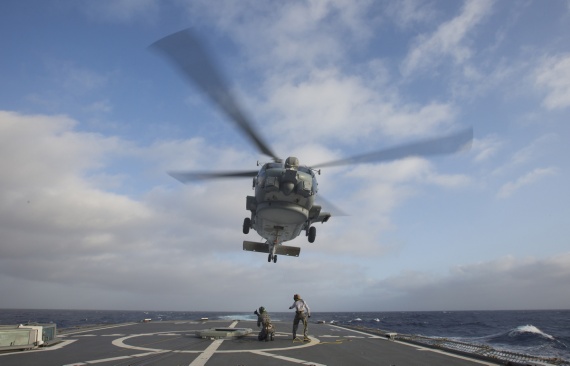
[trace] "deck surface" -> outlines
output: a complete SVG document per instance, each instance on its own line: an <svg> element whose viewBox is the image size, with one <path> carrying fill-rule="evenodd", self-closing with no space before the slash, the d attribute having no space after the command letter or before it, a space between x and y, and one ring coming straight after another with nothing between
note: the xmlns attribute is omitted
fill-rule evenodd
<svg viewBox="0 0 570 366"><path fill-rule="evenodd" d="M135 365L189 365L193 366L260 365L383 365L390 366L419 365L492 365L496 364L447 353L437 350L389 340L380 336L326 324L309 324L310 342L293 341L291 334L292 322L273 322L277 332L274 341L262 342L257 340L258 329L254 321L173 321L166 322L132 323L87 329L67 330L59 335L63 341L54 346L33 350L0 355L0 364L4 366L29 365ZM201 339L194 334L199 330L228 327L237 328L251 328L254 332L244 337L231 339Z"/></svg>

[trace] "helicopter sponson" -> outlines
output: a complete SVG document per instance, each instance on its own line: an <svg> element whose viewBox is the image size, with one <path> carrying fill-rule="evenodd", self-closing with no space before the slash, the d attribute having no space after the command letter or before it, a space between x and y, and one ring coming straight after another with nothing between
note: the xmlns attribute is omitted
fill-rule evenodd
<svg viewBox="0 0 570 366"><path fill-rule="evenodd" d="M273 162L264 164L257 175L253 180L253 187L255 191L255 196L247 196L245 208L251 212L251 216L244 219L243 231L246 235L251 228L258 232L268 243L256 243L244 241L243 250L269 253L268 260L276 262L277 254L292 256L298 256L301 248L284 246L280 243L294 239L304 230L309 242L314 242L316 237L316 229L312 224L319 222L326 222L331 217L331 213L321 212L321 206L314 204L318 189L318 185L315 175L316 171L308 167L299 165L299 160L295 157L289 157L284 162Z"/></svg>

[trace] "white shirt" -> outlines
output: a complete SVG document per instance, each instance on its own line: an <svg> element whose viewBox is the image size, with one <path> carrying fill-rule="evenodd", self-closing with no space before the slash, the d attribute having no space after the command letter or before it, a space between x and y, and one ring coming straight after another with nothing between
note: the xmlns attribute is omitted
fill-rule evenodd
<svg viewBox="0 0 570 366"><path fill-rule="evenodd" d="M307 304L306 303L303 299L298 299L300 300L295 301L292 306L289 307L289 309L295 308L297 312L306 312L309 317L310 315L310 310Z"/></svg>

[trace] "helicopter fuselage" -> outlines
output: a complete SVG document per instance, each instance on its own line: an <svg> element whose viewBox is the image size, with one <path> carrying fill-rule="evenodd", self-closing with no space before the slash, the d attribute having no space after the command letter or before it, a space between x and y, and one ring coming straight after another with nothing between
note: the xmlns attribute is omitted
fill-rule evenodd
<svg viewBox="0 0 570 366"><path fill-rule="evenodd" d="M309 234L311 224L318 221L325 222L331 215L326 213L321 214L321 206L314 204L318 188L315 171L305 166L299 166L296 158L290 157L284 163L268 163L263 165L258 174L253 180L253 186L255 190L255 196L247 196L247 208L251 213L251 218L244 221L244 234L246 230L247 223L272 246L294 239L304 230ZM314 235L309 241L314 241Z"/></svg>

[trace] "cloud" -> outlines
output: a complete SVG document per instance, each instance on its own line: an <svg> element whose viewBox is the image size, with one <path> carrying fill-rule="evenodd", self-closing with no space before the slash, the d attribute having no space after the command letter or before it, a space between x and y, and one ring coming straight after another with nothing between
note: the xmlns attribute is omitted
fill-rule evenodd
<svg viewBox="0 0 570 366"><path fill-rule="evenodd" d="M298 238L293 245L302 245L302 259L282 257L277 265L268 266L263 255L242 252L240 218L244 217L244 196L235 192L250 186L248 182L222 182L205 185L151 185L143 194L133 197L108 191L99 183L104 177L90 178L119 156L155 156L156 162L145 158L146 163L162 165L170 156L179 154L181 149L201 151L199 141L164 143L137 148L116 138L75 131L76 122L64 116L29 116L8 112L0 112L1 143L0 166L5 173L0 178L0 288L10 291L11 296L0 299L0 307L18 307L34 293L55 295L45 306L80 308L107 308L238 311L258 306L260 301L270 308L284 308L293 293L304 293L313 307L322 311L354 309L356 296L361 310L408 310L489 308L489 297L494 308L511 307L518 302L527 306L547 307L565 302L555 291L567 290L570 254L551 259L519 261L509 258L487 263L459 266L443 277L421 272L405 271L398 275L381 278L361 261L399 250L397 243L381 239L383 233L392 228L388 212L415 193L412 182L447 184L426 160L417 158L345 171L348 177L365 183L348 198L360 214L354 218L334 218L321 229L314 244L302 244ZM532 293L536 290L545 296L532 301L523 301L523 293ZM277 294L269 299L259 295L268 291ZM338 300L339 287L346 296ZM548 172L539 169L538 176Z"/></svg>
<svg viewBox="0 0 570 366"><path fill-rule="evenodd" d="M386 12L391 21L393 21L398 27L406 29L418 24L427 23L435 18L436 14L436 11L430 3L426 1L408 0L403 0L396 3L389 2L386 9Z"/></svg>
<svg viewBox="0 0 570 366"><path fill-rule="evenodd" d="M90 252L109 249L118 241L125 239L116 228L131 228L140 220L150 219L152 215L145 205L123 196L99 189L89 181L88 172L101 169L108 154L119 154L123 148L118 139L104 137L97 134L73 132L75 122L66 117L26 116L4 112L0 112L2 158L0 162L0 168L7 173L0 180L2 203L0 214L2 218L4 260L14 260L23 255L52 257L48 254L38 254L49 248L65 256L83 250ZM122 245L129 247L129 241Z"/></svg>
<svg viewBox="0 0 570 366"><path fill-rule="evenodd" d="M75 118L0 112L0 224L0 291L12 296L0 298L0 307L19 307L34 295L53 295L50 307L143 308L188 310L245 310L261 305L286 310L292 294L300 291L316 309L334 311L358 307L367 310L422 310L430 308L506 306L494 299L512 287L512 304L523 303L522 287L530 291L552 280L554 289L567 291L566 261L506 259L458 267L443 276L426 271L406 270L419 259L426 268L437 265L416 251L402 260L393 258L406 251L406 237L421 235L413 230L426 224L413 221L429 215L428 223L440 217L430 202L451 202L438 194L471 185L474 178L463 174L443 173L427 159L412 158L388 163L325 169L319 178L319 193L352 216L334 218L318 227L317 241L310 245L302 235L290 244L302 247L301 258L280 258L276 265L267 263L265 255L241 251L242 240L261 240L256 233L241 234L246 195L251 195L251 179L182 185L165 174L170 169L250 169L258 155L236 147L207 123L195 129L168 122L185 115L167 103L176 100L174 84L139 80L138 70L153 70L158 74L145 76L162 80L162 71L134 54L139 69L119 69L114 73L66 61L47 69L59 84L48 94L35 83L27 93L43 104L46 100ZM546 60L535 74L527 72L533 57L518 61L506 52L520 49L509 37L481 49L475 41L492 39L494 23L476 38L494 5L489 1L467 1L463 4L433 8L433 2L402 2L400 7L371 1L215 2L201 0L188 2L174 1L165 6L155 1L79 3L92 20L110 22L120 31L127 24L156 21L165 12L178 14L162 26L128 31L132 44L147 45L148 32L168 32L182 23L208 35L215 50L219 50L260 122L262 133L281 153L298 156L302 163L312 164L386 147L452 130L464 107L493 117L481 117L479 130L515 117L497 96L519 94L526 75L553 100L564 100L564 84L556 84L547 67L563 71L562 55ZM499 195L507 197L551 174L559 174L558 167L536 164L549 140L537 140L514 153L505 168L525 169L503 186ZM456 85L401 83L397 65L405 76L414 76L450 63L463 67ZM510 143L495 134L475 140L472 153L482 171L497 160ZM462 195L475 214L486 204L483 196ZM203 100L188 105L193 120L208 118L210 112L202 114ZM84 132L90 127L113 133L132 133L133 142L116 136ZM552 264L558 277L525 278ZM110 121L130 121L130 128L100 128ZM413 198L425 194L418 208L404 205ZM140 93L124 93L108 84L121 84ZM517 136L524 136L526 125L515 122ZM126 108L134 97L143 98L136 109ZM470 102L464 106L451 101L459 95ZM434 239L428 235L420 239L429 247ZM565 102L555 102L552 109L566 108ZM98 118L96 126L90 124L91 112ZM191 136L202 132L214 140ZM431 25L445 13L444 23ZM430 30L416 37L418 27ZM489 109L483 105L490 99L494 104ZM398 29L384 26L396 22ZM430 232L442 229L429 225Z"/></svg>
<svg viewBox="0 0 570 366"><path fill-rule="evenodd" d="M208 25L215 24L217 28L226 32L253 56L253 60L281 73L288 69L300 69L317 65L327 65L345 58L345 42L350 39L354 42L369 39L373 34L366 20L370 15L369 10L373 2L369 1L353 2L341 0L320 2L307 1L299 2L263 3L252 1L245 1L238 4L232 1L226 1L214 3L207 1L193 1L185 4L189 17L198 23Z"/></svg>
<svg viewBox="0 0 570 366"><path fill-rule="evenodd" d="M426 187L434 185L446 189L459 189L471 184L471 179L464 175L448 175L439 173L427 159L412 157L406 159L380 164L366 164L344 168L334 172L330 182L325 184L336 183L334 203L350 216L332 217L331 224L325 227L317 226L324 234L316 236L319 243L327 243L324 249L327 254L340 255L345 258L380 258L402 250L402 243L389 236L399 229L392 219L392 214L404 204L422 193ZM328 199L329 186L324 186L328 188L322 192ZM357 245L347 245L347 241L359 244Z"/></svg>
<svg viewBox="0 0 570 366"><path fill-rule="evenodd" d="M265 106L273 111L273 115L279 116L275 122L275 134L295 136L295 141L303 143L314 141L316 136L319 140L327 141L331 139L344 143L367 142L366 140L376 140L379 135L395 138L428 135L451 126L455 117L455 110L451 104L434 102L423 105L398 103L394 95L384 95L368 84L360 77L343 75L336 70L322 70L314 73L309 79L299 83L285 81L273 89L268 90L268 102ZM309 128L310 134L299 134L297 132ZM380 147L376 143L375 150ZM349 123L350 128L346 128Z"/></svg>
<svg viewBox="0 0 570 366"><path fill-rule="evenodd" d="M558 137L553 134L547 134L540 137L536 139L530 144L519 150L513 155L512 160L512 164L516 166L522 165L535 159L541 154L545 147L552 143L556 141Z"/></svg>
<svg viewBox="0 0 570 366"><path fill-rule="evenodd" d="M535 161L545 154L549 147L559 139L554 133L550 133L541 136L535 139L530 143L514 152L507 163L493 170L493 175L503 174L516 168L521 167ZM474 148L477 149L481 148L476 143ZM491 140L490 145L494 144ZM500 145L504 145L504 143L499 143Z"/></svg>
<svg viewBox="0 0 570 366"><path fill-rule="evenodd" d="M472 151L476 154L474 160L474 161L478 163L486 161L496 155L499 150L503 147L504 143L497 135L493 134L481 139L474 139L472 147Z"/></svg>
<svg viewBox="0 0 570 366"><path fill-rule="evenodd" d="M398 249L398 243L380 239L385 231L393 229L388 214L403 201L415 193L412 185L420 181L446 185L446 176L440 179L426 160L409 159L367 168L361 167L328 177L328 181L337 181L339 176L369 183L356 190L349 190L349 208L360 215L345 218L337 217L319 228L316 243L308 244L302 236L290 244L302 247L303 262L296 258L281 258L278 264L268 268L265 257L257 253L241 252L241 240L260 240L254 232L245 238L241 232L241 221L247 214L244 203L250 180L223 181L185 186L167 177L162 169L172 165L172 160L183 156L190 157L181 168L228 167L244 160L244 153L205 146L201 139L158 141L148 146L139 146L118 138L76 131L77 122L65 116L24 115L11 112L0 112L1 141L0 168L9 173L0 176L0 285L14 289L13 282L22 286L9 297L0 299L0 306L19 306L17 300L29 298L29 292L51 290L60 300L56 307L116 308L120 303L131 309L144 303L144 308L199 309L218 310L247 309L263 291L286 294L298 292L310 293L318 285L320 294L314 297L314 304L322 309L349 308L349 303L334 301L339 284L349 293L357 293L354 283L364 283L368 275L366 266L358 263L362 258L385 255ZM143 175L132 167L142 167L148 174L142 183L137 179ZM277 297L265 305L277 307L282 300ZM358 242L359 246L346 246L347 240ZM225 298L235 298L231 305L224 302Z"/></svg>
<svg viewBox="0 0 570 366"><path fill-rule="evenodd" d="M512 256L486 262L457 266L444 275L437 275L415 271L409 271L372 283L364 295L368 302L392 310L465 310L484 309L488 310L547 309L567 308L570 304L566 295L570 289L570 253L563 253L554 257L543 259L532 258L518 259ZM374 296L382 301L374 301Z"/></svg>
<svg viewBox="0 0 570 366"><path fill-rule="evenodd" d="M468 182L470 178L460 175L443 175L438 173L432 163L428 159L417 157L411 157L405 159L372 166L368 165L359 166L349 174L353 177L357 177L363 180L375 183L387 183L397 185L413 182L423 184L427 183L434 184L446 187L460 186Z"/></svg>
<svg viewBox="0 0 570 366"><path fill-rule="evenodd" d="M303 245L301 237L292 244L302 246L304 259L315 262L310 268L296 258L281 258L279 264L269 268L264 255L241 251L241 240L260 240L254 232L245 238L241 232L241 221L247 214L244 197L251 186L250 180L223 181L185 186L167 177L162 170L173 156L192 156L188 167L210 166L218 160L228 165L243 158L240 152L228 150L213 154L214 159L205 160L212 151L199 140L157 142L149 146L137 146L118 138L76 131L77 122L65 116L24 115L11 112L0 112L0 167L5 173L0 178L0 287L12 289L11 296L0 299L0 307L20 306L31 292L44 293L48 288L57 300L50 300L54 307L115 308L124 304L125 308L232 310L258 306L258 295L267 291L285 294L309 291L318 285L323 294L317 304L333 300L339 283L348 283L365 276L363 267L335 257L335 245L327 246L327 229L316 239L321 245ZM137 194L126 195L141 174L132 170L132 164L143 166L137 159L144 161L160 177L149 175ZM267 306L277 307L290 300L290 295L267 302ZM360 231L363 242L369 243L367 231ZM116 175L109 173L112 164L124 164L113 167L120 173ZM342 245L342 236L335 239ZM236 299L227 304L226 298Z"/></svg>
<svg viewBox="0 0 570 366"><path fill-rule="evenodd" d="M562 109L570 106L570 55L566 54L545 58L534 74L536 86L547 92L542 104L547 110Z"/></svg>
<svg viewBox="0 0 570 366"><path fill-rule="evenodd" d="M461 13L450 21L440 24L436 31L428 35L424 34L417 37L409 51L401 66L401 70L403 75L407 76L415 72L426 70L438 65L444 57L451 57L456 64L461 64L471 57L471 51L469 47L464 44L472 30L481 23L485 16L489 14L493 1L482 1L473 0L466 1Z"/></svg>
<svg viewBox="0 0 570 366"><path fill-rule="evenodd" d="M531 184L535 183L544 177L558 174L558 169L555 167L550 167L548 168L539 168L535 169L520 177L516 180L512 182L507 183L502 186L497 194L497 198L507 198L513 195L517 191L523 187L527 186Z"/></svg>
<svg viewBox="0 0 570 366"><path fill-rule="evenodd" d="M3 170L10 173L3 176L2 183L10 188L18 188L18 184L25 183L24 188L30 186L39 187L53 185L72 178L70 171L80 174L87 170L96 168L100 166L99 159L104 158L106 151L119 150L120 142L114 138L106 138L96 133L75 133L73 130L76 124L74 120L64 116L25 116L10 112L0 111L0 120L2 131L2 142L1 147L3 154L0 166ZM37 178L42 178L40 183Z"/></svg>
<svg viewBox="0 0 570 366"><path fill-rule="evenodd" d="M391 138L402 138L425 135L448 129L453 123L456 111L452 104L434 100L423 103L406 102L388 83L388 67L379 59L368 60L362 66L345 71L343 67L357 44L366 42L374 35L373 24L382 15L379 8L372 2L329 1L325 2L290 2L268 5L247 2L238 6L229 1L226 6L199 1L187 4L187 11L192 19L199 13L201 18L195 20L202 23L207 19L229 33L248 57L249 64L257 66L254 73L265 75L263 88L246 92L256 105L252 108L264 115L274 128L274 133L284 136L290 135L300 144L317 141L326 141L348 143L361 143L360 139L378 140L379 133ZM407 18L421 18L420 13L428 11L424 5L414 11L409 5L404 12ZM312 133L302 135L297 132L311 128ZM250 95L259 95L257 101Z"/></svg>

